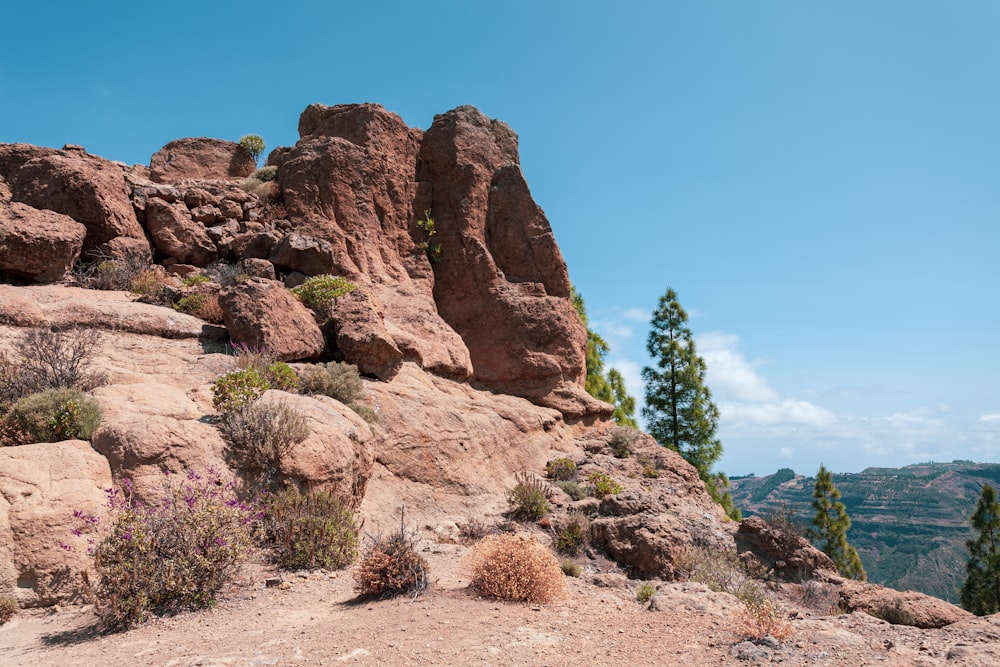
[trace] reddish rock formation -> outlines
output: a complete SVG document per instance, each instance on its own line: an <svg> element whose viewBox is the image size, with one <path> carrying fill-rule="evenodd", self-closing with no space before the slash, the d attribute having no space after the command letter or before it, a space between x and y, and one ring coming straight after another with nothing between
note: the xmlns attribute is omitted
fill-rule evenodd
<svg viewBox="0 0 1000 667"><path fill-rule="evenodd" d="M51 282L60 279L73 266L80 254L87 229L68 216L50 211L42 211L20 203L14 202L0 206L0 271L6 271L33 279L38 282Z"/></svg>
<svg viewBox="0 0 1000 667"><path fill-rule="evenodd" d="M973 618L971 613L943 600L919 592L911 591L899 592L877 584L848 580L844 580L840 590L840 606L847 612L862 611L896 624L909 625L920 628L940 628L961 621Z"/></svg>
<svg viewBox="0 0 1000 667"><path fill-rule="evenodd" d="M751 551L766 567L774 570L775 575L789 581L803 581L818 578L838 577L836 566L829 557L793 531L772 526L758 516L752 516L742 521L735 537L738 551Z"/></svg>
<svg viewBox="0 0 1000 667"><path fill-rule="evenodd" d="M147 201L145 213L147 227L154 246L159 253L175 259L180 262L200 266L205 266L217 258L217 248L201 223L192 220L184 204L171 204L159 199L151 199Z"/></svg>
<svg viewBox="0 0 1000 667"><path fill-rule="evenodd" d="M223 312L226 326L233 341L247 344L253 348L268 349L276 358L287 361L316 358L321 354L325 346L323 335L312 314L282 283L258 278L254 278L223 290L218 300Z"/></svg>
<svg viewBox="0 0 1000 667"><path fill-rule="evenodd" d="M170 183L186 180L223 180L248 176L256 170L256 164L251 155L236 142L201 137L180 139L170 142L153 155L150 161L150 179L160 183Z"/></svg>
<svg viewBox="0 0 1000 667"><path fill-rule="evenodd" d="M7 177L13 199L39 209L46 209L69 216L87 228L87 235L84 241L83 252L100 251L103 245L119 237L144 239L144 232L138 221L129 196L130 190L121 167L104 159L75 150L49 153L25 161ZM11 158L12 154L24 157L27 151L8 149L7 161L16 163L20 158Z"/></svg>

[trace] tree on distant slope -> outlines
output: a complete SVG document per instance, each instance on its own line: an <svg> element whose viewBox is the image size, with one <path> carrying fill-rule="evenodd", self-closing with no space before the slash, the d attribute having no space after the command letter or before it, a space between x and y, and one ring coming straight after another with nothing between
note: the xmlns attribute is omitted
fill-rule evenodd
<svg viewBox="0 0 1000 667"><path fill-rule="evenodd" d="M847 514L845 505L840 501L841 493L834 484L832 474L821 464L814 488L812 505L816 512L809 534L819 548L831 558L842 576L864 581L867 577L860 558L854 547L849 544L846 534L851 525L851 520Z"/></svg>
<svg viewBox="0 0 1000 667"><path fill-rule="evenodd" d="M612 368L605 373L604 359L610 350L608 343L589 327L589 320L582 295L573 287L571 291L572 302L586 328L588 338L586 353L586 369L585 390L591 395L600 400L616 406L612 417L619 425L637 429L638 425L634 418L636 400L627 393L623 378L617 370Z"/></svg>
<svg viewBox="0 0 1000 667"><path fill-rule="evenodd" d="M992 614L1000 611L1000 506L998 502L996 490L989 484L985 484L976 508L971 518L971 525L978 535L966 543L971 556L966 566L967 577L960 591L960 600L963 607L969 611L978 615Z"/></svg>
<svg viewBox="0 0 1000 667"><path fill-rule="evenodd" d="M656 361L656 368L645 367L641 373L645 382L645 405L643 412L649 433L662 445L679 452L699 473L710 493L727 511L732 518L739 518L739 511L733 506L726 477L712 474L712 468L722 454L722 443L716 436L719 413L704 382L706 363L697 355L692 333L687 324L688 316L677 300L677 293L669 288L660 299L651 322L651 328L647 341L647 351Z"/></svg>

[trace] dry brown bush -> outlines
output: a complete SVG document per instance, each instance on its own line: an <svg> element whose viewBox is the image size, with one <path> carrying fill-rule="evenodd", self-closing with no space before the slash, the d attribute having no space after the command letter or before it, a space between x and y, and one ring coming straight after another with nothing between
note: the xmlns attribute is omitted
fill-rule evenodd
<svg viewBox="0 0 1000 667"><path fill-rule="evenodd" d="M780 642L787 640L792 635L792 626L785 614L781 611L775 603L768 599L762 599L758 601L744 601L742 608L737 612L736 623L736 632L745 639L760 641L769 635Z"/></svg>
<svg viewBox="0 0 1000 667"><path fill-rule="evenodd" d="M550 551L532 538L506 534L487 536L472 549L469 562L473 588L485 595L505 600L539 603L552 601L565 593L565 577L559 563Z"/></svg>
<svg viewBox="0 0 1000 667"><path fill-rule="evenodd" d="M401 527L387 537L377 536L371 538L371 543L354 570L355 590L359 595L365 596L392 597L411 592L415 595L426 589L429 570L427 563L416 551L416 537L406 531L401 521Z"/></svg>

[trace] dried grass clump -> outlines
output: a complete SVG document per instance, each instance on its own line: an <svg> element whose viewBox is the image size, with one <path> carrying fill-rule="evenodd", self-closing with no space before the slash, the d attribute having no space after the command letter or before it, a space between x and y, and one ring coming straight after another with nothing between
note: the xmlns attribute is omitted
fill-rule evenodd
<svg viewBox="0 0 1000 667"><path fill-rule="evenodd" d="M278 466L283 458L292 448L306 439L311 432L306 417L284 401L269 403L254 401L234 410L223 413L221 420L221 430L232 447L232 454L242 468L252 471L264 471Z"/></svg>
<svg viewBox="0 0 1000 667"><path fill-rule="evenodd" d="M20 608L16 599L5 595L0 597L0 625L2 625L9 621L15 615Z"/></svg>
<svg viewBox="0 0 1000 667"><path fill-rule="evenodd" d="M533 539L515 535L501 534L486 537L472 549L469 562L472 575L472 587L482 594L504 600L538 603L549 602L562 596L565 592L565 576L559 563L550 551Z"/></svg>
<svg viewBox="0 0 1000 667"><path fill-rule="evenodd" d="M401 519L400 528L387 537L379 535L370 538L371 542L354 571L355 591L360 595L387 598L409 593L418 594L426 588L429 575L428 563L416 552L416 536L406 530Z"/></svg>
<svg viewBox="0 0 1000 667"><path fill-rule="evenodd" d="M269 527L274 539L274 558L280 566L288 569L311 568L340 569L352 563L357 555L357 520L346 500L331 492L322 490L310 490L303 494L293 487L277 495L268 510Z"/></svg>
<svg viewBox="0 0 1000 667"><path fill-rule="evenodd" d="M744 601L743 607L737 612L736 621L736 631L741 637L753 641L759 641L769 636L780 642L787 640L792 635L792 625L786 616L775 603L768 599L753 602Z"/></svg>
<svg viewBox="0 0 1000 667"><path fill-rule="evenodd" d="M511 517L518 520L529 520L534 521L542 518L549 510L549 500L551 496L551 489L545 482L527 473L518 473L515 477L515 485L508 492L508 501Z"/></svg>

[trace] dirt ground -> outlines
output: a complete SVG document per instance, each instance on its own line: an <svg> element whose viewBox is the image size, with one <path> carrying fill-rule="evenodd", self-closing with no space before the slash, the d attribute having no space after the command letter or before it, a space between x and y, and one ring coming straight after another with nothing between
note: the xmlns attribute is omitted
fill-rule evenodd
<svg viewBox="0 0 1000 667"><path fill-rule="evenodd" d="M122 665L178 667L208 666L383 665L719 665L742 664L827 665L1000 665L1000 618L991 624L981 620L968 628L925 631L889 624L863 614L797 618L792 637L779 648L742 643L734 631L735 598L694 584L661 584L655 612L634 599L638 583L616 574L587 571L579 578L569 578L567 597L548 605L515 604L480 598L468 589L461 545L424 542L422 549L430 565L432 586L418 597L387 600L356 599L350 572L281 573L284 585L267 587L264 581L276 573L265 565L251 565L213 609L157 619L125 633L102 635L96 631L91 607L23 611L0 629L0 666L85 666Z"/></svg>

